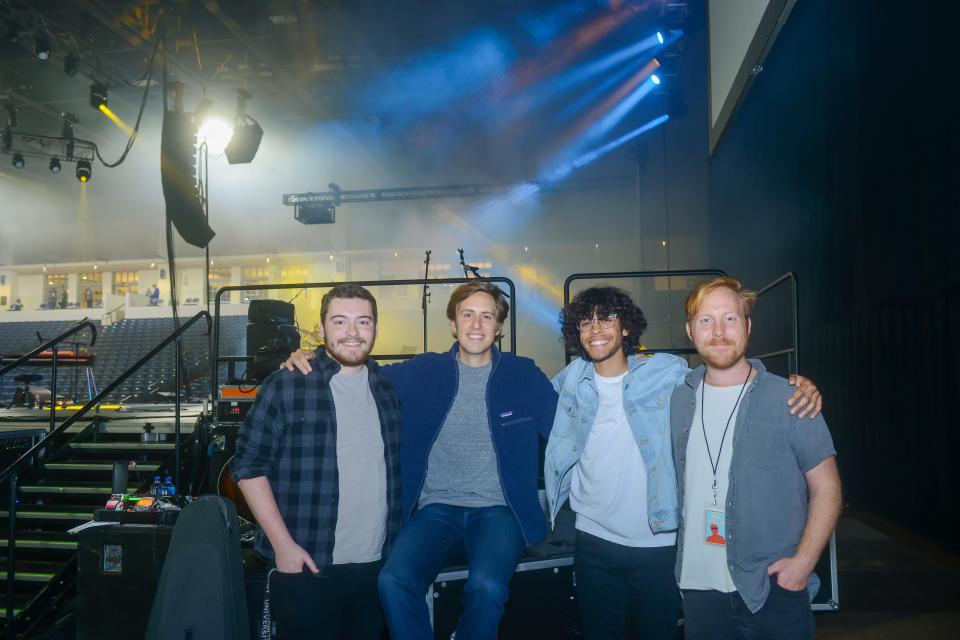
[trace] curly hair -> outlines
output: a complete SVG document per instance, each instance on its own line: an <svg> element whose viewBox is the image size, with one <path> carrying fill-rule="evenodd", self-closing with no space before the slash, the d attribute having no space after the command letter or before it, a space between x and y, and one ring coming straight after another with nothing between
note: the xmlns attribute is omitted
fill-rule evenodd
<svg viewBox="0 0 960 640"><path fill-rule="evenodd" d="M623 337L622 349L626 356L636 352L640 343L640 337L648 325L643 313L624 290L613 287L592 287L579 293L564 308L560 316L563 338L568 350L586 360L591 360L581 342L579 324L581 320L592 318L595 314L599 317L615 314L620 321L621 327L629 333Z"/></svg>

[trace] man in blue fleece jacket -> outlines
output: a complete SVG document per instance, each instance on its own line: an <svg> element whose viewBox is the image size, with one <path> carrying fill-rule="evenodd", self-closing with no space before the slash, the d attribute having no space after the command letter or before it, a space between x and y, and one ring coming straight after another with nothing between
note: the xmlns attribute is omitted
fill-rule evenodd
<svg viewBox="0 0 960 640"><path fill-rule="evenodd" d="M447 314L456 342L447 353L425 353L398 364L381 367L382 375L393 384L402 404L401 449L402 501L404 524L378 581L381 600L393 640L433 638L425 596L436 575L455 555L465 554L469 573L464 592L464 611L457 626L457 640L495 639L508 595L508 585L526 545L542 541L547 531L537 493L539 437L549 437L558 397L549 381L530 359L499 351L494 344L510 307L499 287L479 280L459 286L448 301ZM287 361L286 366L310 370L302 351Z"/></svg>

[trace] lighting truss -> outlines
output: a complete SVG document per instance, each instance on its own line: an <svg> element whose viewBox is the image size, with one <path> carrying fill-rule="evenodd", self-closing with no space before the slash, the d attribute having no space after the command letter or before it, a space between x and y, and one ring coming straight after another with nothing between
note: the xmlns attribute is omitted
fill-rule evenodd
<svg viewBox="0 0 960 640"><path fill-rule="evenodd" d="M339 190L324 192L312 192L283 195L283 204L289 206L327 202L337 205L355 203L383 202L428 199L462 198L479 197L510 192L521 184L537 185L542 192L610 189L623 187L632 184L632 179L627 177L611 177L613 178L569 179L561 181L538 181L440 186L426 187L411 187L357 190Z"/></svg>
<svg viewBox="0 0 960 640"><path fill-rule="evenodd" d="M11 131L12 143L10 149L2 148L2 153L12 155L18 153L26 157L50 160L57 158L61 161L74 161L85 160L92 163L95 159L96 145L92 142L76 138L69 140L65 138Z"/></svg>

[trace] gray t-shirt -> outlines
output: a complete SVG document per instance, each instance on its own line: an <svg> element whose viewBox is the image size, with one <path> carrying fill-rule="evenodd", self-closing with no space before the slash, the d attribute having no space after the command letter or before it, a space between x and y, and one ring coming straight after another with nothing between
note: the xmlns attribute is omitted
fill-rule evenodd
<svg viewBox="0 0 960 640"><path fill-rule="evenodd" d="M367 367L362 367L359 373L351 374L340 372L331 378L330 385L336 410L337 426L336 448L339 483L339 498L332 563L339 564L372 562L380 559L385 537L387 513L386 490L386 471L383 443L377 407L369 386Z"/></svg>
<svg viewBox="0 0 960 640"><path fill-rule="evenodd" d="M505 504L499 477L497 460L491 437L486 400L486 388L493 364L475 368L468 366L458 360L459 380L458 390L452 406L430 451L426 477L419 501L420 507L433 503L470 507L485 507Z"/></svg>

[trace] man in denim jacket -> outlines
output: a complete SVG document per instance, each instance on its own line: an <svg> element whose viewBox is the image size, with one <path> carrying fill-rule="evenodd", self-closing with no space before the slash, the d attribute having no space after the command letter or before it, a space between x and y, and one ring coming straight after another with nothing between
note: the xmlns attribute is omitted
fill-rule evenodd
<svg viewBox="0 0 960 640"><path fill-rule="evenodd" d="M552 523L567 497L576 513L576 586L584 638L615 639L641 635L645 638L674 638L681 604L673 573L676 557L676 531L679 525L677 481L672 458L669 411L671 393L689 371L685 361L673 355L634 356L647 323L642 313L626 293L613 287L596 287L581 292L563 311L563 332L566 343L577 347L580 356L554 378L553 383L560 397L546 453L545 479ZM806 405L804 412L819 409L819 395L807 380L792 400L794 412Z"/></svg>

